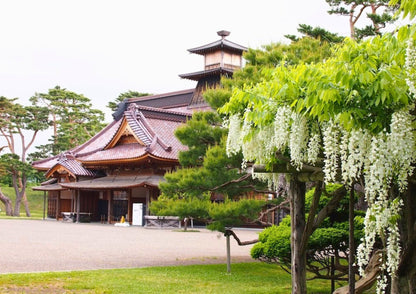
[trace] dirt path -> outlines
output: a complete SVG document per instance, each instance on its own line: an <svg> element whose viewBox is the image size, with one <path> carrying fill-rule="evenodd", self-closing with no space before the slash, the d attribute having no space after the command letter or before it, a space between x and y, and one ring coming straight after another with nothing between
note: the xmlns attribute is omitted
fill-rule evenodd
<svg viewBox="0 0 416 294"><path fill-rule="evenodd" d="M225 238L222 234L202 229L197 232L181 232L170 230L148 229L141 227L116 227L112 225L94 224L78 224L53 221L29 220L14 220L0 219L0 246L2 253L0 260L0 273L79 270L141 267L150 266L213 263L224 263L226 258L225 243ZM238 246L236 242L232 240L231 253L233 262L252 260L249 253L252 246ZM250 230L237 230L241 240L251 240L258 237L258 231Z"/></svg>

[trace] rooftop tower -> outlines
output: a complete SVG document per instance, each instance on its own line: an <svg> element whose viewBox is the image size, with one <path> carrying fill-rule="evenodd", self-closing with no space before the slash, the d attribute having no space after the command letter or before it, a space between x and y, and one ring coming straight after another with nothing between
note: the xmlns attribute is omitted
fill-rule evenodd
<svg viewBox="0 0 416 294"><path fill-rule="evenodd" d="M234 71L241 68L243 64L242 54L248 48L232 42L226 39L230 34L230 31L221 30L216 33L222 38L212 43L187 50L191 53L199 54L204 56L204 70L196 72L178 75L182 78L197 81L197 85L191 101L189 105L190 108L198 108L207 104L203 98L202 93L208 88L216 88L220 84L221 76L231 77Z"/></svg>

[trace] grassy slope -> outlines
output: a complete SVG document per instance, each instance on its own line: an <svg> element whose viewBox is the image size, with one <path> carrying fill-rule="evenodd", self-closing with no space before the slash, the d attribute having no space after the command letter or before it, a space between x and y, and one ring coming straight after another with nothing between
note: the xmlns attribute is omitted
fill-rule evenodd
<svg viewBox="0 0 416 294"><path fill-rule="evenodd" d="M38 292L43 293L283 293L291 293L291 277L276 265L261 263L241 263L232 265L232 274L226 274L226 265L201 265L170 267L156 267L133 269L107 270L29 274L22 274L0 275L0 293L34 293ZM330 286L329 281L321 281L316 280L308 282L308 293L329 293Z"/></svg>
<svg viewBox="0 0 416 294"><path fill-rule="evenodd" d="M27 197L29 204L29 208L33 218L43 218L43 197L44 193L41 191L33 191L30 186L26 190ZM13 205L15 205L15 193L13 187L1 186L1 189L4 194L12 200ZM5 217L5 211L4 204L0 201L0 217ZM22 203L20 211L22 216L25 216L25 211Z"/></svg>

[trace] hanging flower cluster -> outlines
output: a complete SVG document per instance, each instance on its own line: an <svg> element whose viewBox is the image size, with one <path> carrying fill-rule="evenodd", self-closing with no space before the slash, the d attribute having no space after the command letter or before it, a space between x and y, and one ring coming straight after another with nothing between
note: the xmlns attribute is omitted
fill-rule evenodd
<svg viewBox="0 0 416 294"><path fill-rule="evenodd" d="M241 149L242 142L241 133L241 120L238 114L235 114L230 117L228 121L229 125L228 126L229 131L227 139L226 152L229 157L234 154L238 153Z"/></svg>
<svg viewBox="0 0 416 294"><path fill-rule="evenodd" d="M413 171L411 163L415 161L415 140L412 128L412 117L407 110L398 111L392 115L389 133L385 130L375 135L371 135L367 130L360 129L347 131L338 122L331 120L323 125L322 140L317 132L312 132L305 117L293 112L287 106L277 109L273 126L256 129L247 118L243 122L235 116L230 117L229 139L227 149L236 152L242 149L245 160L260 163L265 163L278 152L284 153L289 152L292 165L301 171L303 163L317 163L319 154L323 154L325 182L335 182L341 178L345 185L350 186L364 174L366 198L369 206L364 222L365 226L365 237L359 247L357 256L361 274L363 274L373 249L377 237L382 238L386 244L386 254L383 258L383 267L391 277L395 275L401 251L400 238L397 221L402 203L399 199L389 199L389 191L394 183L403 191L407 185L407 178ZM276 174L253 174L254 177L268 181L271 186L277 186L277 179ZM383 291L385 283L385 276L379 276L379 292Z"/></svg>
<svg viewBox="0 0 416 294"><path fill-rule="evenodd" d="M415 49L413 40L410 38L407 43L406 53L405 68L407 76L406 81L407 84L409 88L410 93L411 93L416 96L416 89L415 85L416 77L416 70L414 66L416 63L416 49Z"/></svg>
<svg viewBox="0 0 416 294"><path fill-rule="evenodd" d="M384 241L386 252L383 256L383 268L388 275L394 276L398 266L401 249L398 220L401 207L400 194L406 190L408 177L413 173L412 163L416 161L414 132L410 105L416 98L416 50L412 36L405 51L405 34L397 34L403 38L387 35L357 44L352 41L338 49L334 57L317 66L300 65L296 67L281 67L276 69L273 81L244 89L244 95L235 96L234 103L251 103L243 115L230 117L227 152L232 153L242 151L245 161L260 164L276 163L276 153L287 158L291 165L299 171L310 165L323 169L325 183L340 182L349 187L359 181L364 183L368 208L365 220L365 237L358 249L358 263L362 273L367 264L377 239ZM379 276L378 291L383 293L386 283L386 276ZM252 175L272 182L278 178L271 175ZM232 107L224 110L232 112Z"/></svg>
<svg viewBox="0 0 416 294"><path fill-rule="evenodd" d="M246 161L251 161L260 164L265 163L278 152L284 153L287 149L290 152L291 164L300 171L304 162L316 162L320 151L319 146L320 138L316 133L311 135L309 130L308 123L306 118L294 112L288 107L279 107L276 112L274 124L270 126L266 126L256 129L252 127L252 122L248 119L250 110L246 110L245 119L241 120L238 116L234 115L229 118L229 135L227 141L227 154L235 154L241 150ZM308 146L312 146L311 150L308 150Z"/></svg>
<svg viewBox="0 0 416 294"><path fill-rule="evenodd" d="M332 121L329 121L327 125L324 129L323 136L323 146L325 158L324 159L324 165L323 172L324 170L325 179L324 177L325 182L335 182L337 173L338 165L339 143L339 136L340 134L338 126Z"/></svg>

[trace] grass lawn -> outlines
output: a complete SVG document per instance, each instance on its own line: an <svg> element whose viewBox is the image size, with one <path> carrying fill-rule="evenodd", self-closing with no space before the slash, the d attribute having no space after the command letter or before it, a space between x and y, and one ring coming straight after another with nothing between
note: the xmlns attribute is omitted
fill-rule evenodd
<svg viewBox="0 0 416 294"><path fill-rule="evenodd" d="M118 293L224 293L291 293L291 276L275 264L255 263L232 264L232 274L226 274L226 265L201 265L170 267L155 267L130 269L60 272L25 274L14 274L0 275L0 293ZM34 191L28 186L27 193L32 219L39 219L43 217L43 191ZM330 281L319 280L307 281L308 293L330 293ZM14 188L1 186L2 192L11 199L14 206L15 200ZM13 218L5 216L4 204L0 202L0 218ZM26 218L24 208L22 204L20 218ZM364 293L375 293L373 289Z"/></svg>
<svg viewBox="0 0 416 294"><path fill-rule="evenodd" d="M62 272L27 274L14 274L0 275L0 293L222 293L291 293L291 276L274 264L256 263L240 263L232 265L232 274L226 274L226 265L199 265L168 267L155 267L132 269ZM330 281L308 281L308 293L330 293Z"/></svg>

